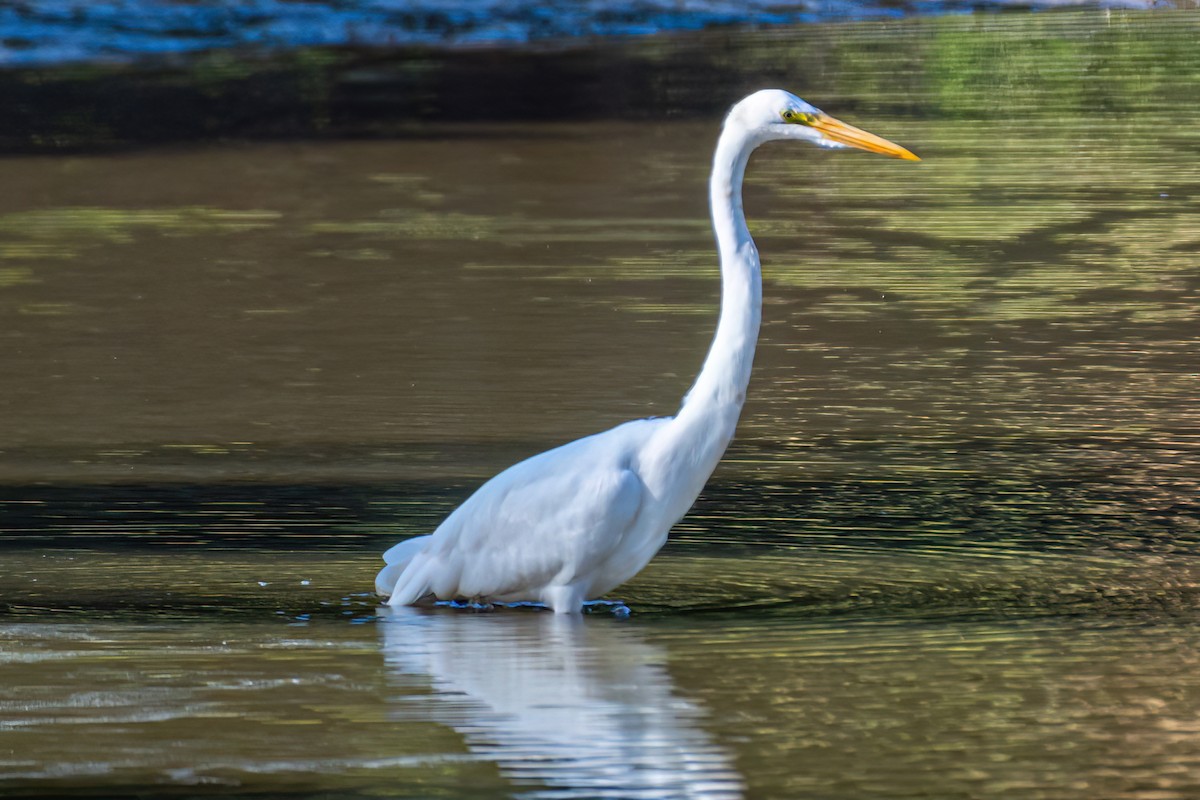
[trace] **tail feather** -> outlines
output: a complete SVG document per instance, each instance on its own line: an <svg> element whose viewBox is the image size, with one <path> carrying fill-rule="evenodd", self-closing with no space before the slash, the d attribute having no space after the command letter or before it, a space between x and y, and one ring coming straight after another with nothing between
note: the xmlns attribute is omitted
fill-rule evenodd
<svg viewBox="0 0 1200 800"><path fill-rule="evenodd" d="M426 535L411 538L400 542L385 552L383 556L386 565L378 574L376 578L376 589L378 594L386 598L393 594L398 581L409 564L425 545L430 537Z"/></svg>
<svg viewBox="0 0 1200 800"><path fill-rule="evenodd" d="M415 604L432 593L431 585L431 578L437 566L437 560L425 554L418 554L397 577L392 588L392 592L387 602L389 606L402 606Z"/></svg>

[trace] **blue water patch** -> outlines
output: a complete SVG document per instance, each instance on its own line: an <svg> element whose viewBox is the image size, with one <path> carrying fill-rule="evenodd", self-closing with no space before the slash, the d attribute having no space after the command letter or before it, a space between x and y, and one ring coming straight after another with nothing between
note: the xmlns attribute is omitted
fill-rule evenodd
<svg viewBox="0 0 1200 800"><path fill-rule="evenodd" d="M551 40L626 36L737 25L760 26L807 22L943 13L988 8L1084 5L1148 7L1154 0L858 0L687 0L548 0L248 0L232 3L221 0L35 0L0 3L0 66L27 66L86 61L126 62L149 56L165 56L228 48L270 51L308 46L433 47L518 45Z"/></svg>

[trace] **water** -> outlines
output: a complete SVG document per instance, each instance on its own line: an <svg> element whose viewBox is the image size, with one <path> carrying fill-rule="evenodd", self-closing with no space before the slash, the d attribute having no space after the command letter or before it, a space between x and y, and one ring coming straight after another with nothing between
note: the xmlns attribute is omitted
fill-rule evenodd
<svg viewBox="0 0 1200 800"><path fill-rule="evenodd" d="M233 4L212 0L120 0L104 2L73 0L41 0L0 6L0 66L104 61L119 62L233 48L256 53L310 46L346 46L501 47L576 40L587 37L633 36L723 26L765 25L998 9L1014 5L1013 0L823 0L819 3L796 0L690 0L686 4L664 0L593 0L584 4L567 0L492 0L482 3L469 0L245 0ZM1148 8L1163 5L1142 0L1021 0L1024 8L1089 5L1111 8Z"/></svg>
<svg viewBox="0 0 1200 800"><path fill-rule="evenodd" d="M650 568L616 594L634 611L629 620L598 612L571 623L532 611L384 613L369 594L380 551L401 536L427 531L488 475L525 455L633 417L672 412L702 358L715 320L717 287L703 192L718 102L680 71L656 72L655 104L611 116L426 122L394 140L250 141L5 159L0 210L0 527L0 794L16 797L141 794L181 797L1195 797L1200 791L1197 739L1200 433L1194 408L1200 244L1198 15L1014 15L798 28L622 44L672 65L697 57L696 82L729 62L728 84L782 82L832 112L915 150L921 164L774 145L752 161L746 196L766 275L763 339L739 436L700 502Z"/></svg>

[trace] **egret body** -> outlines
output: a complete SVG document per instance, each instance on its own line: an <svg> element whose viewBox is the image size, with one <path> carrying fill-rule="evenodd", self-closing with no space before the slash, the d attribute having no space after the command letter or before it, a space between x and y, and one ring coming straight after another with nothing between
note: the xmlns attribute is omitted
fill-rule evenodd
<svg viewBox="0 0 1200 800"><path fill-rule="evenodd" d="M824 147L853 147L907 160L919 160L909 150L839 121L785 91L764 89L745 98L730 109L717 143L710 181L710 205L721 269L721 309L715 337L701 370L675 417L635 420L521 461L488 481L444 520L432 534L404 540L383 554L386 564L376 579L377 590L392 605L410 605L429 599L543 603L558 613L578 613L585 601L600 597L636 575L665 543L670 528L690 509L730 442L746 396L761 319L761 276L758 252L747 227L741 201L743 175L752 150L770 140L793 139Z"/></svg>

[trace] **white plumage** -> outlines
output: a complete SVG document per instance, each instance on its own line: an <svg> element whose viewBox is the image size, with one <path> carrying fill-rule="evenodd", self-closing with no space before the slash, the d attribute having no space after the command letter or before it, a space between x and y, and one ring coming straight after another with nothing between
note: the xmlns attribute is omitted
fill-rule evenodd
<svg viewBox="0 0 1200 800"><path fill-rule="evenodd" d="M710 182L710 203L722 274L721 313L715 337L700 374L675 417L632 421L524 460L486 482L430 535L404 540L387 551L375 587L393 606L414 604L430 598L504 602L541 602L559 613L578 612L585 601L602 596L638 573L664 544L669 530L690 508L730 442L745 398L761 317L761 279L758 254L747 228L741 204L741 182L750 153L763 142L778 139L797 139L828 148L850 146L916 161L906 149L835 120L795 96L779 90L762 90L742 100L730 110L717 145Z"/></svg>

